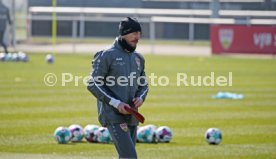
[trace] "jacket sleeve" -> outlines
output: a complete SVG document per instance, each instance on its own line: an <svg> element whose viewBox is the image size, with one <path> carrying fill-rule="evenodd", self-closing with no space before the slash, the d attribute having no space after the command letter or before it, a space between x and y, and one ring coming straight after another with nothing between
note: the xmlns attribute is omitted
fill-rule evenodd
<svg viewBox="0 0 276 159"><path fill-rule="evenodd" d="M146 78L146 74L144 70L144 61L143 63L143 69L140 75L140 82L139 80L140 85L138 86L138 90L136 92L135 97L139 97L140 98L144 101L145 101L149 88L148 90L148 82Z"/></svg>
<svg viewBox="0 0 276 159"><path fill-rule="evenodd" d="M104 80L108 73L109 67L109 63L108 58L109 57L104 54L104 51L100 51L94 56L94 60L92 62L92 71L90 75L90 77L87 83L88 83L87 89L99 100L108 104L116 108L117 108L121 101L117 99L116 99L109 94L111 94L106 87L104 83L105 80Z"/></svg>

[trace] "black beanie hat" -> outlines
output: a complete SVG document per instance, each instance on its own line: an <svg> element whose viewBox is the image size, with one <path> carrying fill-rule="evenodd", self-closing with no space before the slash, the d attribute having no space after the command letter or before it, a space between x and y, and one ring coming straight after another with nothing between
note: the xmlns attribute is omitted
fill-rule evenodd
<svg viewBox="0 0 276 159"><path fill-rule="evenodd" d="M134 32L141 32L141 27L138 21L135 19L128 17L124 19L120 22L119 27L119 33L121 36Z"/></svg>

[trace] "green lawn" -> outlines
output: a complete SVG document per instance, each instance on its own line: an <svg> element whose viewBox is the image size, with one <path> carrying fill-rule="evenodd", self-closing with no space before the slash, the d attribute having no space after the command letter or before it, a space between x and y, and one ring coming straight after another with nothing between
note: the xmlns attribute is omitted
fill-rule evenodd
<svg viewBox="0 0 276 159"><path fill-rule="evenodd" d="M140 110L146 119L146 124L154 124L158 126L166 125L172 128L174 135L171 143L163 144L137 144L137 151L140 159L186 159L190 158L197 159L224 158L231 159L235 158L242 159L263 159L276 158L276 61L272 59L251 59L228 57L201 57L161 56L146 56L147 74L154 73L159 76L168 76L170 80L170 86L151 86L147 100ZM59 126L68 126L75 123L84 126L88 124L98 124L95 100L80 80L77 87L74 83L67 83L66 86L61 86L61 73L65 72L84 77L90 74L90 62L92 55L82 55L64 54L56 55L56 62L51 65L44 63L45 54L30 54L30 63L0 62L1 75L0 80L0 158L58 158L117 158L116 152L112 144L91 144L86 142L63 145L57 144L53 138L53 132ZM210 75L210 72L214 72L216 76L221 75L227 76L229 72L233 72L233 87L208 87L176 86L176 73L186 73L190 76L203 75ZM222 130L223 136L222 144L216 146L209 146L204 139L204 132L211 127L216 127ZM227 91L244 94L246 99L240 100L211 99L211 96L220 91ZM44 75L50 72L55 73L58 78L57 86L52 87L46 86L43 81Z"/></svg>

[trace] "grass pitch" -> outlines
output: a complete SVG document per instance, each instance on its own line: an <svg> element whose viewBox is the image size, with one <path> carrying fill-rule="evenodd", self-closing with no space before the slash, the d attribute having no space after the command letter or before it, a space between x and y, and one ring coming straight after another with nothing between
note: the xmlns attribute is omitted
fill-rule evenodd
<svg viewBox="0 0 276 159"><path fill-rule="evenodd" d="M235 158L244 159L263 159L276 158L276 61L272 59L245 59L226 57L196 57L160 56L148 55L146 57L147 74L154 73L158 76L168 76L170 80L170 86L151 86L147 100L140 110L146 119L146 124L154 124L158 126L166 125L172 128L174 134L172 142L167 144L137 144L137 151L140 159L186 159L190 158L197 159L222 158L231 159ZM56 60L54 64L46 64L44 60L46 54L30 54L30 63L0 62L1 75L0 80L0 158L109 158L117 158L116 152L112 144L91 144L86 142L63 145L57 144L53 138L53 132L59 126L68 126L72 124L79 124L83 126L90 124L98 124L95 100L83 84L82 78L90 74L91 68L90 64L92 55L84 55L62 54L55 56ZM208 87L176 86L176 73L185 73L190 76L209 75L211 71L218 75L228 76L228 72L233 72L233 87ZM204 132L211 127L217 127L223 132L223 142L217 146L209 146L204 139ZM246 95L243 100L224 100L214 99L210 97L220 91L228 91ZM75 81L61 87L61 73L71 73L75 76L80 76L75 87ZM54 87L45 86L44 81L44 75L49 72L57 74L58 80Z"/></svg>

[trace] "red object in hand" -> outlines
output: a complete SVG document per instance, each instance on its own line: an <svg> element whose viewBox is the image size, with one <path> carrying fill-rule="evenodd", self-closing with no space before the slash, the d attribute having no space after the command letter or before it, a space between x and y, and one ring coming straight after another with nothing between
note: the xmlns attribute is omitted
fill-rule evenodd
<svg viewBox="0 0 276 159"><path fill-rule="evenodd" d="M136 118L139 122L144 123L145 118L144 117L144 116L135 110L131 108L124 106L126 107L124 107L126 111L135 116Z"/></svg>

